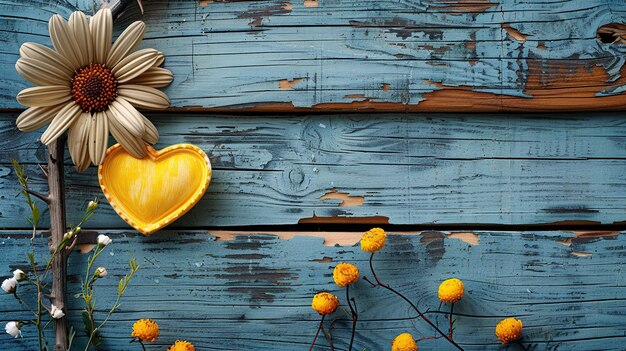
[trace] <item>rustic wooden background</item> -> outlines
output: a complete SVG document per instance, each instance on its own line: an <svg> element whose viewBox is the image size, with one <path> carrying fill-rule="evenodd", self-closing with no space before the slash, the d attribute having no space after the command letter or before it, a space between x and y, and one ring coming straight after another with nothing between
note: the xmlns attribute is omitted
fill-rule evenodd
<svg viewBox="0 0 626 351"><path fill-rule="evenodd" d="M524 320L525 340L532 350L626 350L626 279L621 275L626 252L626 136L624 63L626 46L597 41L596 30L605 24L626 22L626 2L619 0L560 1L432 0L394 1L314 0L282 1L143 1L147 12L142 17L133 5L116 24L116 30L139 18L149 25L143 46L157 48L166 54L165 66L173 71L176 79L166 91L173 101L170 111L148 114L163 135L156 148L183 142L195 143L208 153L214 168L214 178L206 196L192 211L164 231L146 238L129 229L105 202L87 228L85 243L100 233L111 235L116 242L102 262L114 276L103 281L100 300L106 307L129 258L136 257L143 266L113 322L102 332L109 338L105 350L140 349L128 344L131 322L145 316L159 321L163 336L150 350L163 350L177 338L189 339L201 350L307 350L319 317L310 309L310 296L321 290L339 292L332 283L332 266L341 261L356 262L365 272L367 256L356 245L362 231L376 224L390 230L389 244L375 261L381 276L445 324L437 311L436 287L441 280L455 275L466 282L467 296L455 309L459 314L455 336L466 350L503 350L493 333L497 320L514 314ZM76 8L92 14L91 0L55 1L0 1L0 265L7 276L13 268L26 266L26 207L13 197L19 190L8 160L13 157L25 164L36 190L45 190L45 179L37 164L45 164L46 150L38 143L38 133L18 133L13 122L21 109L14 96L28 84L13 69L21 42L31 41L49 44L46 20L55 12L67 17ZM399 300L360 281L355 290L361 317L355 350L386 350L395 335L409 330L422 337L433 334ZM68 166L66 178L69 222L76 222L89 198L101 195L94 167L80 175ZM1 334L2 349L32 351L36 340L27 330L24 339L13 341ZM337 350L346 350L350 324L340 312L334 332ZM2 322L26 316L9 296L0 297ZM85 255L76 252L70 259L70 293L75 293ZM445 350L449 346L439 339L421 342L421 350ZM74 303L68 315L80 330L80 304ZM329 350L323 339L315 350Z"/></svg>

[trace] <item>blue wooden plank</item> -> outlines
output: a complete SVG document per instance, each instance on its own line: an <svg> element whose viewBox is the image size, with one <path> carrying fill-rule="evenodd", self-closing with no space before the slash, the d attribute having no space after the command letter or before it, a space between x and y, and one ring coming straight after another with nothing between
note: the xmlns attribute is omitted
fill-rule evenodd
<svg viewBox="0 0 626 351"><path fill-rule="evenodd" d="M149 114L162 134L157 148L183 142L193 143L205 150L213 163L214 173L208 192L194 209L173 225L177 227L205 227L313 222L329 217L335 222L374 221L396 224L460 224L530 224L585 220L608 224L625 221L626 198L624 194L626 161L626 124L621 114L598 114L564 116L500 115L376 115L284 116L280 117ZM23 228L26 208L21 202L10 200L19 190L7 160L13 157L28 165L28 172L37 190L45 191L46 181L36 163L45 163L46 151L37 140L39 133L20 133L13 127L15 114L4 114L0 119L0 188L4 197L0 203L0 228ZM94 168L83 174L76 173L68 164L66 182L70 222L77 222L88 199L101 195ZM99 228L128 228L105 202L101 215L92 223Z"/></svg>
<svg viewBox="0 0 626 351"><path fill-rule="evenodd" d="M149 27L142 47L156 47L167 55L165 66L175 74L175 81L166 90L175 108L252 108L293 111L299 109L357 109L435 111L453 111L625 109L623 68L625 45L604 44L596 40L596 30L604 24L625 22L626 4L621 0L557 1L420 1L355 1L347 0L313 1L318 7L306 7L304 1L216 1L200 7L196 1L155 1L147 3L144 17L131 7L117 25L117 31L134 20L143 19ZM19 42L32 41L47 43L47 20L54 11L66 17L77 8L92 13L91 0L49 4L33 1L12 1L0 3L0 73L0 108L20 108L14 98L17 92L29 84L15 73L14 64L18 57Z"/></svg>
<svg viewBox="0 0 626 351"><path fill-rule="evenodd" d="M238 233L194 231L161 233L147 238L125 231L108 231L115 241L99 262L112 273L99 283L99 316L114 297L117 279L125 272L128 259L135 256L142 266L125 299L121 311L103 331L107 339L106 350L130 350L128 343L132 321L147 316L158 321L162 331L160 339L152 349L164 349L177 338L189 339L201 350L284 350L305 349L312 339L319 317L310 309L310 298L316 291L327 290L338 295L345 307L344 293L332 283L332 267L342 261L354 262L367 277L367 254L352 246L359 239L360 233L316 233L332 240L340 237L346 246L324 246L320 237L299 237L297 233L275 233L281 237L296 234L292 240L283 240L269 233L244 234L229 241L215 241L216 235L225 239ZM460 234L430 231L419 233L396 233L390 236L386 247L376 256L375 265L381 278L403 292L423 308L437 309L436 288L442 279L456 275L466 283L466 297L454 307L460 315L456 324L455 338L468 350L502 349L494 335L494 325L502 318L513 315L523 320L525 341L536 350L623 350L626 303L623 297L626 285L621 276L626 236L617 232L479 232ZM353 288L360 314L355 350L386 350L395 335L408 330L421 338L433 334L396 298L361 281ZM11 268L26 266L27 233L4 232L1 239L4 254L0 258L0 265L8 275ZM25 339L10 340L7 334L0 335L0 342L15 351L32 350L34 341L32 330L25 328ZM27 316L8 295L0 295L2 322ZM75 292L86 256L75 252L70 258L69 271L70 293ZM350 324L339 311L333 337L339 350L346 350ZM443 340L420 341L420 349L450 350ZM79 328L79 304L73 301L69 313L71 322ZM445 326L446 320L439 316L439 323ZM81 334L78 340L79 345L86 340Z"/></svg>

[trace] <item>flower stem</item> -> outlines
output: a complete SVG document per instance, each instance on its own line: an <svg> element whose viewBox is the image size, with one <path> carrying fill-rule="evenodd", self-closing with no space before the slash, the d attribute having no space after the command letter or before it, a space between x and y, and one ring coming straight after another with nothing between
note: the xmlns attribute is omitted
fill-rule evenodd
<svg viewBox="0 0 626 351"><path fill-rule="evenodd" d="M517 341L517 344L523 349L521 350L528 351L527 347L525 347L523 343L521 341Z"/></svg>
<svg viewBox="0 0 626 351"><path fill-rule="evenodd" d="M451 303L450 309L449 320L449 335L450 339L453 339L453 313L454 303Z"/></svg>
<svg viewBox="0 0 626 351"><path fill-rule="evenodd" d="M146 350L145 346L141 339L138 339L139 342L142 347L143 351L147 351Z"/></svg>
<svg viewBox="0 0 626 351"><path fill-rule="evenodd" d="M31 308L23 301L21 297L18 297L17 290L13 292L14 298L25 308L26 308L35 315L35 317L37 316L37 312L36 312Z"/></svg>
<svg viewBox="0 0 626 351"><path fill-rule="evenodd" d="M310 346L308 350L309 351L310 351L313 349L314 345L322 327L325 316L326 315L322 315L322 317L318 326L316 333ZM145 351L145 349L143 350Z"/></svg>
<svg viewBox="0 0 626 351"><path fill-rule="evenodd" d="M390 291L395 294L401 298L406 302L416 311L418 315L432 327L443 337L459 350L464 351L464 349L454 341L427 317L417 308L418 307L402 294L388 285L381 282L377 276L374 270L373 265L373 261L374 253L372 253L369 261L370 269L375 280L378 285Z"/></svg>
<svg viewBox="0 0 626 351"><path fill-rule="evenodd" d="M334 347L332 337L331 331L332 325L332 321L328 331L327 333L322 325L321 330L327 340L329 344L330 348L331 351L334 351Z"/></svg>
<svg viewBox="0 0 626 351"><path fill-rule="evenodd" d="M350 299L349 292L349 286L351 285L347 285L346 288L346 299L352 315L352 329L350 342L348 351L352 350L356 327L358 316L356 309L353 306Z"/></svg>

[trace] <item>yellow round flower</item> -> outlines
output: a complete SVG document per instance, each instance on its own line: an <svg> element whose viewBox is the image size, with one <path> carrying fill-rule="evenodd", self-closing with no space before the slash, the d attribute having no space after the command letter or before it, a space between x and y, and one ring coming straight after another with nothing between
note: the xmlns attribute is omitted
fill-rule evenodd
<svg viewBox="0 0 626 351"><path fill-rule="evenodd" d="M347 263L340 263L334 268L333 275L334 280L337 285L342 287L350 285L354 283L358 280L359 276L359 271L357 267L351 264Z"/></svg>
<svg viewBox="0 0 626 351"><path fill-rule="evenodd" d="M393 340L391 349L394 351L417 351L418 347L412 335L408 333L404 333L399 335Z"/></svg>
<svg viewBox="0 0 626 351"><path fill-rule="evenodd" d="M190 342L177 340L168 350L169 351L195 351L194 347Z"/></svg>
<svg viewBox="0 0 626 351"><path fill-rule="evenodd" d="M446 280L441 283L438 290L438 294L440 301L447 303L454 303L458 301L463 297L464 293L464 285L462 281L456 278L452 278Z"/></svg>
<svg viewBox="0 0 626 351"><path fill-rule="evenodd" d="M333 313L337 308L339 304L338 298L334 295L327 292L320 292L322 293L315 294L312 300L312 308L320 314L325 315Z"/></svg>
<svg viewBox="0 0 626 351"><path fill-rule="evenodd" d="M367 252L373 253L380 250L384 246L386 238L386 232L381 228L374 228L364 233L361 239L361 249Z"/></svg>
<svg viewBox="0 0 626 351"><path fill-rule="evenodd" d="M511 343L509 342L517 340L521 337L522 329L522 321L511 317L512 318L507 318L501 321L497 324L495 333L499 340L504 344Z"/></svg>
<svg viewBox="0 0 626 351"><path fill-rule="evenodd" d="M159 335L159 328L157 323L150 319L140 319L133 324L133 330L131 336L145 342L156 342Z"/></svg>

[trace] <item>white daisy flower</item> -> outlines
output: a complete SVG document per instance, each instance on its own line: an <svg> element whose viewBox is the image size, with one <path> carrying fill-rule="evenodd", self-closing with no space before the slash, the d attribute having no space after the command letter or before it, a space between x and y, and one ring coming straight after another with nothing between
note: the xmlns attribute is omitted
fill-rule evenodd
<svg viewBox="0 0 626 351"><path fill-rule="evenodd" d="M143 38L146 27L142 21L133 22L112 45L112 16L109 9L101 9L89 21L84 13L78 11L73 13L67 22L59 15L53 15L49 22L49 31L54 50L37 43L24 43L20 49L20 58L16 64L16 71L37 86L21 90L16 99L23 105L30 107L17 118L17 127L24 132L33 131L50 124L40 139L47 146L68 130L68 146L72 160L79 172L86 169L90 163L97 165L102 164L108 144L109 132L134 157L141 158L146 155L145 142L154 144L160 136L152 123L136 109L161 110L169 107L169 98L157 88L165 87L172 81L173 75L169 70L159 67L164 62L164 54L154 49L135 50Z"/></svg>

